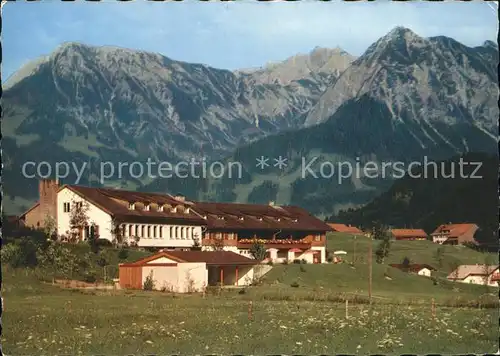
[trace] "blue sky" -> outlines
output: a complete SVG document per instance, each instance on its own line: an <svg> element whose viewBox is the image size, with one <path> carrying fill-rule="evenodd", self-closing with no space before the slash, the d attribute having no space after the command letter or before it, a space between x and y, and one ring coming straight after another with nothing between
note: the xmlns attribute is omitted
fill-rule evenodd
<svg viewBox="0 0 500 356"><path fill-rule="evenodd" d="M315 46L328 47L340 47L355 55L359 55L372 43L398 25L408 27L421 36L447 35L469 46L481 45L485 40L496 41L498 21L496 11L482 1L466 2L431 3L427 2L397 3L385 1L347 3L343 2L322 2L314 1L261 3L254 1L241 1L231 3L190 1L178 2L150 3L138 0L134 2L122 3L111 1L96 3L68 3L52 0L44 0L34 3L17 2L7 4L3 9L3 76L4 80L28 61L50 53L62 42L75 41L93 45L110 45L158 52L173 59L207 64L219 68L234 69L261 66L268 62L282 60L295 54L310 52Z"/></svg>

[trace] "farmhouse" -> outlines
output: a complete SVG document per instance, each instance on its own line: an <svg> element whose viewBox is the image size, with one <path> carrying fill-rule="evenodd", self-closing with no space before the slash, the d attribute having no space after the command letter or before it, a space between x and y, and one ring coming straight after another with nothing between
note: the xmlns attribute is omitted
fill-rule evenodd
<svg viewBox="0 0 500 356"><path fill-rule="evenodd" d="M392 229L391 232L392 237L396 240L404 240L408 241L417 240L425 240L427 239L427 235L424 230L420 229Z"/></svg>
<svg viewBox="0 0 500 356"><path fill-rule="evenodd" d="M497 281L499 274L499 265L481 265L477 264L475 265L461 265L455 270L447 276L447 279L458 282L485 285L494 286L498 286Z"/></svg>
<svg viewBox="0 0 500 356"><path fill-rule="evenodd" d="M165 290L178 293L199 292L208 286L220 285L225 286L242 286L249 285L256 278L261 276L261 269L267 272L272 267L265 265L260 265L258 261L248 258L236 253L227 251L164 251L133 263L119 264L119 283L121 288L132 289L142 289L146 280L150 276L154 283L154 289ZM255 268L256 264L260 267L256 273Z"/></svg>
<svg viewBox="0 0 500 356"><path fill-rule="evenodd" d="M313 263L326 263L326 232L332 230L329 226L301 208L290 206L214 203L188 201L184 197L165 194L133 192L115 189L86 187L74 185L60 185L52 180L42 180L39 184L39 202L19 217L26 226L40 228L47 225L48 221L54 221L57 235L63 239L69 236L76 236L76 240L85 240L94 235L111 242L120 240L143 247L190 250L198 243L203 250L222 250L231 251L250 257L250 248L256 242L262 242L267 250L268 257L274 260L293 259L305 259ZM85 222L75 227L74 218L75 212L85 210Z"/></svg>
<svg viewBox="0 0 500 356"><path fill-rule="evenodd" d="M429 265L425 264L410 264L406 265L402 264L390 264L391 267L395 268L422 276L430 277L433 271L437 270L435 268Z"/></svg>
<svg viewBox="0 0 500 356"><path fill-rule="evenodd" d="M354 234L363 234L363 233L359 228L349 225L342 224L336 223L327 223L332 229L335 232L347 233Z"/></svg>
<svg viewBox="0 0 500 356"><path fill-rule="evenodd" d="M454 245L463 244L467 242L476 243L474 236L476 232L479 228L476 224L470 223L465 223L461 224L444 224L439 226L431 235L434 243L445 244L450 244Z"/></svg>

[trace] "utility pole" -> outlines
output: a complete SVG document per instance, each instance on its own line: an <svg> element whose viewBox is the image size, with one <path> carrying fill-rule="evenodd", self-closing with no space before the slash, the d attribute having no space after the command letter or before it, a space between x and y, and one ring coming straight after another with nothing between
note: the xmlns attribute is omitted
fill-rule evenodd
<svg viewBox="0 0 500 356"><path fill-rule="evenodd" d="M370 238L369 245L369 254L368 258L369 268L369 303L371 307L372 301L372 258L373 254L372 249L373 242L374 228L372 228L372 231L370 235L369 233L369 240Z"/></svg>
<svg viewBox="0 0 500 356"><path fill-rule="evenodd" d="M357 235L355 233L354 238L353 244L354 242L353 251L353 265L355 265L356 261L356 239Z"/></svg>

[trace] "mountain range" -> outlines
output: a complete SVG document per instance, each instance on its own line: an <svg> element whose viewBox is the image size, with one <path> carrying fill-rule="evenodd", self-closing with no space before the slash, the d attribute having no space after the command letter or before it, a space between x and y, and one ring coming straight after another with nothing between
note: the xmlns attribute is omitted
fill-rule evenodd
<svg viewBox="0 0 500 356"><path fill-rule="evenodd" d="M272 200L279 204L300 205L321 216L327 216L343 208L355 207L366 203L390 187L392 179L354 176L339 183L337 175L329 178L303 175L304 163L316 159L310 170L319 173L321 163L332 165L342 162L409 162L426 156L432 159L444 159L466 152L496 152L498 132L498 47L492 41L471 49L448 37L422 38L407 28L397 27L368 48L359 58L338 49L319 48L258 69L231 71L173 60L162 55L112 47L96 47L75 43L64 43L52 53L23 67L4 84L2 132L3 136L5 209L17 213L31 204L37 198L37 182L22 175L21 167L27 161L55 163L61 161L80 165L86 162L91 167L78 184L99 185L99 162L126 162L167 161L174 164L180 161L205 158L208 162L219 161L226 165L234 161L242 163L242 174L237 177L177 178L136 177L127 171L104 182L108 186L149 191L165 191L183 194L192 199L265 203ZM270 165L265 169L255 166L258 157L267 158ZM273 165L279 157L287 164L279 169ZM63 182L75 183L76 175L70 174Z"/></svg>

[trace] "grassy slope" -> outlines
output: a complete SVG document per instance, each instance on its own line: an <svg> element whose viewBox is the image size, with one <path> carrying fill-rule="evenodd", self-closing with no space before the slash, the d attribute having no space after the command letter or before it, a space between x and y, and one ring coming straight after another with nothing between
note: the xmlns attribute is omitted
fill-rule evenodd
<svg viewBox="0 0 500 356"><path fill-rule="evenodd" d="M432 320L429 306L417 306L374 304L372 317L368 312L366 305L349 305L349 320L345 319L344 304L315 301L272 301L253 298L253 321L248 320L248 294L240 295L233 291L217 296L209 295L205 298L196 295L177 297L158 292L99 292L93 291L81 292L65 290L38 282L27 270L8 271L4 273L4 291L5 307L2 341L3 351L8 355L29 354L159 354L277 354L327 354L346 353L357 354L446 353L491 353L497 350L498 311L491 309L473 309L437 307L436 319Z"/></svg>
<svg viewBox="0 0 500 356"><path fill-rule="evenodd" d="M493 253L481 253L462 246L444 246L443 267L439 267L435 258L435 254L440 245L427 241L393 241L391 247L386 263L401 263L404 258L408 257L412 263L429 264L438 269L440 272L448 274L452 271L454 263L467 264L480 264L484 263L486 259L492 259L498 263L498 255ZM336 250L343 250L348 253L346 259L351 261L355 245L357 258L366 264L370 240L363 236L359 236L354 239L354 235L339 233L332 233L328 235L327 244L327 249L332 252ZM377 248L379 241L372 241L373 251Z"/></svg>
<svg viewBox="0 0 500 356"><path fill-rule="evenodd" d="M452 308L448 306L483 300L485 293L496 293L495 289L478 286L442 282L436 287L429 278L410 275L383 265L373 264L373 317L367 313L368 305L359 303L367 300L368 268L365 260L357 263L354 270L348 264L332 265L276 265L267 276L263 286L248 288L243 295L229 289L218 296L209 294L205 298L195 295L177 297L159 292L125 291L71 291L40 282L30 270L4 269L3 294L6 304L4 318L3 350L8 354L46 354L147 353L214 354L257 353L313 354L356 353L360 354L383 353L433 353L493 352L497 350L498 309ZM394 242L388 262L399 262L405 255L417 262L432 262L432 252L438 247L430 243ZM449 247L444 261L460 260L469 263L479 262L485 257L480 253L463 248ZM328 236L328 249L348 251L347 260L353 254L352 235L332 234ZM358 236L357 254L366 256L369 241ZM118 263L118 250L109 249L105 254L111 263ZM437 300L436 321L431 319L430 298ZM350 300L349 319L345 320L345 306L340 301L347 296ZM78 255L88 254L88 246L73 246L73 251ZM134 260L146 254L132 250L127 260ZM248 321L248 303L253 300L253 321ZM299 288L290 287L293 282L299 282ZM388 270L392 280L383 278Z"/></svg>
<svg viewBox="0 0 500 356"><path fill-rule="evenodd" d="M484 263L486 257L498 263L498 255L482 253L464 247L452 246L446 246L441 268L436 262L434 256L435 252L439 246L428 241L393 241L390 253L384 264L378 264L373 260L372 289L373 296L381 301L401 302L410 300L416 302L429 303L432 297L439 303L449 301L454 298L474 299L486 293L496 293L495 289L490 287L452 283L444 279L453 270L453 265L457 263L464 264ZM302 272L299 265L292 264L288 266L276 265L266 276L265 280L274 290L255 291L256 294L271 294L275 293L297 295L310 295L316 293L344 293L368 296L368 255L370 240L363 236L357 236L356 241L356 264L354 269L349 264L305 265ZM438 269L434 276L439 277L439 285L434 285L431 279L406 273L387 265L391 263L401 263L406 256L413 263L427 263ZM353 259L354 245L354 236L350 234L332 233L327 236L327 249L332 252L336 250L343 250L347 252L343 259L350 263ZM372 241L374 252L377 247L378 241ZM300 284L298 288L290 287L293 282ZM391 279L386 279L384 275L388 275Z"/></svg>

